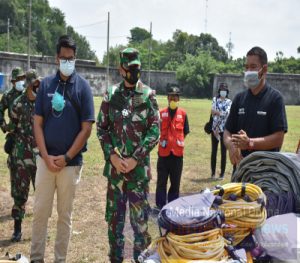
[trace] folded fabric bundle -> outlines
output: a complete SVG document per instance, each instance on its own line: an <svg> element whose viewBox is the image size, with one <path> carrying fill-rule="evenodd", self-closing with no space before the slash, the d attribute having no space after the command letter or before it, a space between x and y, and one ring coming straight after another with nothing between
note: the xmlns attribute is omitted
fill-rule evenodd
<svg viewBox="0 0 300 263"><path fill-rule="evenodd" d="M272 215L276 214L280 210L280 214L292 212L300 213L300 159L299 155L292 153L271 152L263 151L258 151L251 154L242 160L232 177L232 182L247 182L252 183L260 187L264 192L268 192L270 197L270 193L278 196L285 196L289 201L292 197L295 205L283 207L282 204L282 199L278 198L277 203L272 199L274 206L272 207L267 207L268 215L272 214ZM280 208L276 207L280 205ZM268 206L268 199L267 204Z"/></svg>
<svg viewBox="0 0 300 263"><path fill-rule="evenodd" d="M184 235L194 233L198 233L220 227L224 221L224 214L220 211L210 210L212 204L213 204L215 197L212 193L202 193L200 194L196 194L194 195L181 197L175 200L164 206L159 214L158 218L158 222L159 226L165 229L170 232L180 235Z"/></svg>

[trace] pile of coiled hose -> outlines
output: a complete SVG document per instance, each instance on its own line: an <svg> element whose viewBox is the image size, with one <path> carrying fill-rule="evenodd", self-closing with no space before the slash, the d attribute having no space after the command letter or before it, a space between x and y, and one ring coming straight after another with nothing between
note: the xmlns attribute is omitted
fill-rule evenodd
<svg viewBox="0 0 300 263"><path fill-rule="evenodd" d="M232 245L237 245L256 228L262 226L265 221L267 216L265 207L266 203L266 197L262 191L258 186L252 184L238 183L230 183L222 186L218 186L211 192L216 196L213 204L212 209L219 210L223 212L225 216L225 228L217 228L198 233L194 233L185 235L180 235L170 232L152 242L148 249L156 249L160 257L162 263L176 263L174 262L184 263L196 261L226 261L229 257L233 258L228 248ZM253 262L250 253L247 253L247 262Z"/></svg>
<svg viewBox="0 0 300 263"><path fill-rule="evenodd" d="M172 262L173 263L178 262L182 263L189 262L195 260L212 260L216 261L225 260L228 258L228 254L225 249L225 246L229 244L227 240L223 238L222 230L218 228L200 233L191 234L179 236L170 232L165 236L160 238L155 241L155 245L157 245L157 250L161 258L161 262L166 263Z"/></svg>
<svg viewBox="0 0 300 263"><path fill-rule="evenodd" d="M224 237L232 241L233 246L238 244L255 229L263 225L267 217L265 206L266 204L266 197L260 188L254 184L236 183L229 183L222 186L216 187L216 189L212 191L216 196L214 203L214 209L221 210L224 214L226 227L223 229Z"/></svg>
<svg viewBox="0 0 300 263"><path fill-rule="evenodd" d="M232 177L232 182L246 182L254 184L260 187L268 196L268 202L267 207L268 217L273 215L293 212L296 213L300 213L300 156L294 153L271 152L261 151L257 151L249 155L242 160Z"/></svg>

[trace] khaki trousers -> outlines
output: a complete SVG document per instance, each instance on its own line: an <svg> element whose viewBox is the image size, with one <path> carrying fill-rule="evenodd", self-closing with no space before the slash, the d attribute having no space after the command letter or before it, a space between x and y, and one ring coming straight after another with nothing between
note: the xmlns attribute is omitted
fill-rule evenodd
<svg viewBox="0 0 300 263"><path fill-rule="evenodd" d="M80 180L82 168L81 166L68 166L64 168L59 172L55 173L49 171L44 161L41 157L37 157L37 165L35 197L33 215L32 232L31 255L31 261L43 262L44 257L47 233L48 218L51 216L55 191L57 192L57 214L58 212L57 228L55 244L55 263L59 263L66 262L67 251L71 232L73 203L74 200L76 187Z"/></svg>

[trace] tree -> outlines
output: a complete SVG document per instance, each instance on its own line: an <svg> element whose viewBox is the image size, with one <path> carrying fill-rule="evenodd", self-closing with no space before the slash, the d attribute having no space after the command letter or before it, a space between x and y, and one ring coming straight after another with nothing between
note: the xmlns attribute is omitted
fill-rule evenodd
<svg viewBox="0 0 300 263"><path fill-rule="evenodd" d="M221 61L226 62L228 59L227 53L223 47L219 46L218 41L212 35L208 34L201 33L199 39L200 48L201 50L209 52L214 59L218 61Z"/></svg>
<svg viewBox="0 0 300 263"><path fill-rule="evenodd" d="M109 50L109 66L112 67L118 67L120 64L120 55L119 55L121 50L125 49L125 46L121 45L116 45L118 46L112 47ZM104 66L108 65L107 64L107 52L105 52L103 57L101 65Z"/></svg>
<svg viewBox="0 0 300 263"><path fill-rule="evenodd" d="M193 56L189 54L186 55L186 59L183 64L179 66L176 72L176 77L179 82L184 88L187 94L192 95L196 95L202 97L210 97L212 88L211 85L211 80L213 75L218 72L218 62L207 52L200 51L197 56Z"/></svg>
<svg viewBox="0 0 300 263"><path fill-rule="evenodd" d="M31 54L54 55L56 44L58 37L66 33L67 29L64 14L59 9L50 7L48 1L49 0L37 0L32 6L32 13L31 26L32 30L31 45ZM10 51L17 52L27 53L28 27L29 23L28 14L28 0L0 0L0 33L6 33L7 18L10 18L11 29L10 32ZM77 43L78 51L77 57L84 59L92 59L97 60L95 53L91 48L86 38L75 32L73 28L69 27L70 33L74 38ZM7 34L0 34L0 50L7 50Z"/></svg>
<svg viewBox="0 0 300 263"><path fill-rule="evenodd" d="M136 27L130 30L131 37L127 38L129 39L129 44L139 44L143 42L145 40L150 38L151 36L151 35L148 31L144 29L139 27Z"/></svg>

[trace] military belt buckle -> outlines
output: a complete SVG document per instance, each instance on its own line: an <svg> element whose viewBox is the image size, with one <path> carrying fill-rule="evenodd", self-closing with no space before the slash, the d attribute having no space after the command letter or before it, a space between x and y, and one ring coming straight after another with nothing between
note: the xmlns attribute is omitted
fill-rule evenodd
<svg viewBox="0 0 300 263"><path fill-rule="evenodd" d="M130 115L130 111L127 109L123 109L122 111L122 115L124 118L128 118Z"/></svg>

